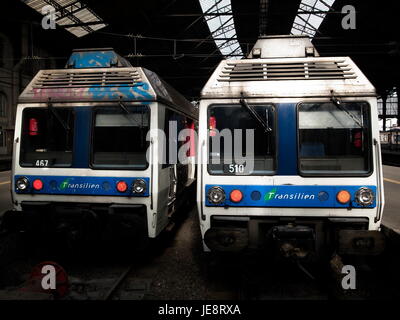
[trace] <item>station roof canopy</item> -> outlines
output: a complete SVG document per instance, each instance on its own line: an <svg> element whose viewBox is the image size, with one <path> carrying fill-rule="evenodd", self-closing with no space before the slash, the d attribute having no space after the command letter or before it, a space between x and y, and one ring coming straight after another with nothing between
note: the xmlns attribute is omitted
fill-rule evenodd
<svg viewBox="0 0 400 320"><path fill-rule="evenodd" d="M302 35L307 35L312 38L319 32L318 30L320 26L331 9L333 4L335 0L302 0L299 6L299 8L292 27L291 34Z"/></svg>
<svg viewBox="0 0 400 320"><path fill-rule="evenodd" d="M23 1L3 0L13 10L19 10L25 20L38 21L36 31L41 35L35 39L56 39L58 44L56 49L49 41L55 55L66 59L60 61L60 67L64 65L73 48L113 47L117 53L126 58L135 66L141 66L154 71L189 98L195 99L218 63L225 57L240 58L249 52L260 35L308 34L313 38L313 42L321 56L350 56L377 88L379 93L383 93L399 85L400 55L400 20L397 16L396 1L387 1L381 5L372 0L177 0L157 0L135 1L117 0L109 1L87 0L27 0ZM43 14L28 8L26 4L38 11L39 4L58 3L58 30L43 30L40 25ZM347 5L353 6L356 11L356 29L344 30L342 23L344 16L341 9ZM72 1L77 7L72 9ZM29 11L20 9L26 6Z"/></svg>
<svg viewBox="0 0 400 320"><path fill-rule="evenodd" d="M23 0L29 7L44 15L48 14L51 12L45 8L50 6L54 9L55 23L76 36L81 37L101 29L105 27L106 25L100 17L85 3L75 0Z"/></svg>

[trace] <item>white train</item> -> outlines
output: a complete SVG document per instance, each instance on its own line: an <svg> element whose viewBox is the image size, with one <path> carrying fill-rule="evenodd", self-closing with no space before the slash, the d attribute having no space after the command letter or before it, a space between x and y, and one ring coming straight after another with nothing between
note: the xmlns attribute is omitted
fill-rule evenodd
<svg viewBox="0 0 400 320"><path fill-rule="evenodd" d="M125 232L135 238L140 236L155 238L171 221L172 217L182 203L190 199L190 192L195 194L195 171L194 150L189 150L186 155L186 163L175 162L178 149L184 144L193 144L191 138L168 145L165 139L171 140L175 135L171 130L193 129L197 124L198 112L193 105L154 73L146 69L134 67L111 49L86 49L74 51L64 70L43 70L38 73L20 96L16 117L12 176L12 197L14 209L5 214L3 222L8 229L29 228L35 230L53 231L63 229L68 230L67 234L75 235L93 221L105 231L112 225L119 225L113 232L119 235ZM164 153L168 158L160 159ZM162 134L167 131L167 138Z"/></svg>
<svg viewBox="0 0 400 320"><path fill-rule="evenodd" d="M205 251L239 251L247 249L276 248L286 255L305 256L309 253L377 254L383 249L384 241L380 228L384 206L384 196L380 150L377 99L374 87L349 57L321 57L307 36L273 36L259 39L247 60L223 60L202 90L199 111L198 177L197 203Z"/></svg>

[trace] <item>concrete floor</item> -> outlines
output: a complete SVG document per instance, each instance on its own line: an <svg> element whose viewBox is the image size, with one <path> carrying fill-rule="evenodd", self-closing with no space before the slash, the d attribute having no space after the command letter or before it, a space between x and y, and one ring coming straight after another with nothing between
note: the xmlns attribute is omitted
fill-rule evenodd
<svg viewBox="0 0 400 320"><path fill-rule="evenodd" d="M400 167L384 166L383 170L384 172L384 181L385 203L385 208L383 216L383 224L399 233L400 233Z"/></svg>

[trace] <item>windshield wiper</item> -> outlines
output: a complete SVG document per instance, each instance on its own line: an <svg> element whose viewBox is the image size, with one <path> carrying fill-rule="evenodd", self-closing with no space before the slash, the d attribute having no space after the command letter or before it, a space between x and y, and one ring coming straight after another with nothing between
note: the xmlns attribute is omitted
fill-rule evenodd
<svg viewBox="0 0 400 320"><path fill-rule="evenodd" d="M143 149L144 146L144 134L143 115L143 111L142 114L142 120L141 124L139 121L134 120L131 116L133 115L122 101L121 96L118 104L119 106L127 115L128 120L135 126L137 126L139 127L140 137L140 144Z"/></svg>
<svg viewBox="0 0 400 320"><path fill-rule="evenodd" d="M121 109L128 115L127 117L130 122L135 126L140 126L138 127L142 129L144 127L143 124L143 116L142 119L142 123L141 123L138 121L136 121L130 117L128 117L133 115L126 106L120 99L118 104Z"/></svg>
<svg viewBox="0 0 400 320"><path fill-rule="evenodd" d="M55 117L67 132L71 129L70 128L68 124L64 121L58 112L53 106L50 99L49 98L48 105L48 110L50 110Z"/></svg>
<svg viewBox="0 0 400 320"><path fill-rule="evenodd" d="M349 112L345 106L341 104L341 102L338 98L334 96L334 92L332 89L331 93L332 97L331 96L331 100L336 107L347 114L360 128L363 128L363 126L359 119L357 119L354 115Z"/></svg>
<svg viewBox="0 0 400 320"><path fill-rule="evenodd" d="M272 128L270 128L267 122L256 112L252 106L250 106L244 98L243 94L242 93L242 98L240 99L240 103L250 114L253 118L257 122L261 125L265 132L266 133L272 132Z"/></svg>

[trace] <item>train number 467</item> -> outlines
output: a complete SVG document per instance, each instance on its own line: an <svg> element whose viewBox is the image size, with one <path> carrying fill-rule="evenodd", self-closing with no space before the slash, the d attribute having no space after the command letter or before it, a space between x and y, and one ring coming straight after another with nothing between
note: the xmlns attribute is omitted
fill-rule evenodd
<svg viewBox="0 0 400 320"><path fill-rule="evenodd" d="M38 160L35 162L35 166L38 167L47 167L49 162L48 160Z"/></svg>

